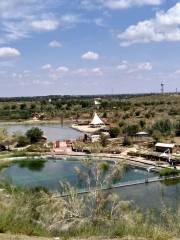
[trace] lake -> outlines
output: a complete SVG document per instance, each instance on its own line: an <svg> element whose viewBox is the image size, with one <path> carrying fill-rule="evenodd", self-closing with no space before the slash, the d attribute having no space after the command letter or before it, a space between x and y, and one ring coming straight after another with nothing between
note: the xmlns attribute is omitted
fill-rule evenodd
<svg viewBox="0 0 180 240"><path fill-rule="evenodd" d="M42 124L38 123L34 124L8 124L10 125L6 124L0 123L0 128L5 128L11 134L18 132L24 133L28 130L33 127L37 127L42 129L44 133L44 134L48 139L49 141L62 140L68 139L73 140L83 136L84 135L80 132L73 129L69 126L68 125L54 124Z"/></svg>
<svg viewBox="0 0 180 240"><path fill-rule="evenodd" d="M10 183L17 186L30 187L44 187L51 191L60 191L61 187L60 182L69 182L73 186L79 189L83 189L87 187L87 181L81 181L75 170L75 167L80 169L82 173L86 173L87 169L82 163L79 159L75 158L63 159L59 160L48 160L37 165L29 164L16 163L7 168L2 170L0 177L2 179L4 179ZM180 182L176 181L158 182L149 184L145 184L128 187L121 188L112 190L120 195L123 200L132 200L134 203L143 208L155 208L159 209L163 204L165 204L172 207L176 207L180 201ZM121 178L117 179L118 182L125 182L134 180L147 179L147 172L145 169L137 168L129 166L125 169ZM149 177L153 177L157 175L153 172L149 173ZM104 161L106 162L106 158ZM93 186L93 180L92 183Z"/></svg>

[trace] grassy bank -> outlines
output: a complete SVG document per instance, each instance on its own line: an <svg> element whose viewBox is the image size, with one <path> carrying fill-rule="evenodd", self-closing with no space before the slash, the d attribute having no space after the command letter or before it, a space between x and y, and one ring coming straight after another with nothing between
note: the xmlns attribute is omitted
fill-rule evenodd
<svg viewBox="0 0 180 240"><path fill-rule="evenodd" d="M0 186L6 190L0 193L0 232L5 233L9 232L13 234L23 234L31 236L57 237L58 236L63 239L76 238L86 238L94 236L99 237L105 236L108 238L120 238L128 236L132 236L136 240L139 236L146 239L159 240L167 240L180 235L180 212L178 209L175 214L169 209L163 207L158 219L156 214L147 210L144 214L129 202L121 201L117 195L92 191L87 197L79 197L74 189L68 187L70 196L66 198L54 198L52 194L39 189L29 190L24 190L17 188L13 188L8 185Z"/></svg>

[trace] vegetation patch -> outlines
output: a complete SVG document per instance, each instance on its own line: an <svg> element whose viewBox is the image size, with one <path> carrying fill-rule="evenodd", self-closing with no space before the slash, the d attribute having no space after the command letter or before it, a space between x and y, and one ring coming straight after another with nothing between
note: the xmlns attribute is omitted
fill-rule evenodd
<svg viewBox="0 0 180 240"><path fill-rule="evenodd" d="M169 168L165 168L161 170L160 170L159 174L161 177L165 177L179 175L180 173L180 171L176 169Z"/></svg>

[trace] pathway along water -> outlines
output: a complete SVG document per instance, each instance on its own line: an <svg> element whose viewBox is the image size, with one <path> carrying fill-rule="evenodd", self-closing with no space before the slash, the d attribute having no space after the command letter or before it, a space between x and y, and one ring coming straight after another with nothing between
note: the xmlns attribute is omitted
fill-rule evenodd
<svg viewBox="0 0 180 240"><path fill-rule="evenodd" d="M180 180L180 175L176 176L168 177L156 177L148 178L140 180L126 181L128 182L114 184L110 186L98 188L92 188L88 190L77 191L77 194L80 195L87 194L91 192L92 191L105 191L117 189L128 187L130 187L145 184L145 185L158 182L165 181ZM54 196L56 197L65 197L70 196L70 194L64 193L62 194L58 194Z"/></svg>

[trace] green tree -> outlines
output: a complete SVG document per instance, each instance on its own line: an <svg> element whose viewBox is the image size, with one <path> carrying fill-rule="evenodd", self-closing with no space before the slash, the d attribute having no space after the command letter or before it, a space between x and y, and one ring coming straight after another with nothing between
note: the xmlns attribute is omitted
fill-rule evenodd
<svg viewBox="0 0 180 240"><path fill-rule="evenodd" d="M28 106L24 103L23 103L21 104L20 105L20 110L25 110L27 107Z"/></svg>
<svg viewBox="0 0 180 240"><path fill-rule="evenodd" d="M139 121L139 123L142 129L146 126L146 121L142 119Z"/></svg>
<svg viewBox="0 0 180 240"><path fill-rule="evenodd" d="M120 129L117 127L112 127L114 128L110 128L109 133L111 138L117 138L120 132Z"/></svg>
<svg viewBox="0 0 180 240"><path fill-rule="evenodd" d="M174 127L172 123L169 119L162 119L157 121L156 121L152 128L152 130L156 130L160 132L161 134L165 135L169 135L171 134L173 129L174 129Z"/></svg>
<svg viewBox="0 0 180 240"><path fill-rule="evenodd" d="M139 125L135 124L133 124L125 126L124 130L123 131L124 133L131 136L136 134L139 130Z"/></svg>
<svg viewBox="0 0 180 240"><path fill-rule="evenodd" d="M40 129L36 127L34 127L32 128L26 132L26 135L28 139L29 139L31 143L35 143L39 142L43 135L43 131Z"/></svg>

